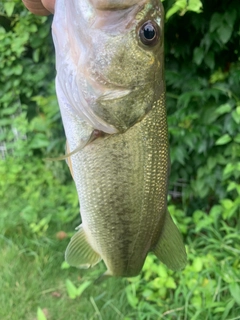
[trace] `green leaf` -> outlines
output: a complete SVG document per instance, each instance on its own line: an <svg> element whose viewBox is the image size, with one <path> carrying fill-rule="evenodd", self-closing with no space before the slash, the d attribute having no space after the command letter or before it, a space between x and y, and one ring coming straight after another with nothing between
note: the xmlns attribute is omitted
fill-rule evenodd
<svg viewBox="0 0 240 320"><path fill-rule="evenodd" d="M39 47L38 49L34 50L33 55L33 60L35 63L39 62L40 51Z"/></svg>
<svg viewBox="0 0 240 320"><path fill-rule="evenodd" d="M33 138L29 145L30 148L35 149L47 147L49 145L49 141L46 136L45 134L41 133L36 133L33 137Z"/></svg>
<svg viewBox="0 0 240 320"><path fill-rule="evenodd" d="M211 33L220 27L222 23L222 15L218 13L214 13L212 16L211 20L210 21L210 31Z"/></svg>
<svg viewBox="0 0 240 320"><path fill-rule="evenodd" d="M61 265L61 269L64 270L65 269L69 269L70 267L70 265L65 261L63 261Z"/></svg>
<svg viewBox="0 0 240 320"><path fill-rule="evenodd" d="M225 77L226 79L228 75L225 71L224 73L221 69L219 69L214 72L212 74L210 78L210 83L213 84L217 82L225 80Z"/></svg>
<svg viewBox="0 0 240 320"><path fill-rule="evenodd" d="M76 287L72 282L71 280L67 279L66 282L66 286L68 294L70 298L70 299L74 299L78 296L78 292Z"/></svg>
<svg viewBox="0 0 240 320"><path fill-rule="evenodd" d="M179 11L181 11L181 13L179 14L183 15L188 11L192 11L197 13L201 12L202 4L203 3L199 0L188 0L190 1L184 0L177 0L169 10L167 11L166 16L166 20L167 20L173 15Z"/></svg>
<svg viewBox="0 0 240 320"><path fill-rule="evenodd" d="M232 109L231 105L229 103L225 103L227 104L224 104L218 107L215 112L216 114L221 115L227 113L229 113Z"/></svg>
<svg viewBox="0 0 240 320"><path fill-rule="evenodd" d="M224 18L225 22L231 26L232 29L233 27L237 17L237 14L236 9L234 9L230 11L226 11L224 14Z"/></svg>
<svg viewBox="0 0 240 320"><path fill-rule="evenodd" d="M238 110L233 110L232 113L232 117L234 121L238 124L240 124L240 114L236 111Z"/></svg>
<svg viewBox="0 0 240 320"><path fill-rule="evenodd" d="M3 5L7 15L9 18L12 14L15 6L15 3L13 2L8 2L10 1L6 2L3 4Z"/></svg>
<svg viewBox="0 0 240 320"><path fill-rule="evenodd" d="M211 171L214 167L215 169L215 167L217 163L217 159L214 157L209 157L208 161L207 162L207 166L209 171Z"/></svg>
<svg viewBox="0 0 240 320"><path fill-rule="evenodd" d="M125 288L128 302L129 303L131 307L135 308L137 306L138 302L139 301L137 296L136 295L135 291L133 287L133 285L130 285Z"/></svg>
<svg viewBox="0 0 240 320"><path fill-rule="evenodd" d="M194 49L194 52L193 59L196 64L199 65L202 63L204 56L204 52L203 48L199 47L198 47Z"/></svg>
<svg viewBox="0 0 240 320"><path fill-rule="evenodd" d="M168 277L166 283L165 284L166 288L175 289L176 289L177 286L173 278L172 277Z"/></svg>
<svg viewBox="0 0 240 320"><path fill-rule="evenodd" d="M239 188L239 185L235 182L231 181L233 182L230 182L227 188L227 190L228 192Z"/></svg>
<svg viewBox="0 0 240 320"><path fill-rule="evenodd" d="M217 31L219 37L223 44L227 43L231 37L231 35L233 30L231 26L225 23L223 23Z"/></svg>
<svg viewBox="0 0 240 320"><path fill-rule="evenodd" d="M90 281L86 281L79 286L78 288L73 284L71 280L67 279L66 282L66 286L68 294L71 299L76 299L76 297L78 297L93 283Z"/></svg>
<svg viewBox="0 0 240 320"><path fill-rule="evenodd" d="M223 136L218 139L215 143L215 145L223 145L229 143L232 139L229 134L224 134Z"/></svg>
<svg viewBox="0 0 240 320"><path fill-rule="evenodd" d="M240 143L240 133L238 133L234 138L234 142L238 143L239 145Z"/></svg>
<svg viewBox="0 0 240 320"><path fill-rule="evenodd" d="M224 313L225 307L222 306L214 308L214 313L221 313L222 315L223 311Z"/></svg>
<svg viewBox="0 0 240 320"><path fill-rule="evenodd" d="M37 314L37 320L47 320L47 319L44 313L41 308L38 307Z"/></svg>
<svg viewBox="0 0 240 320"><path fill-rule="evenodd" d="M222 212L222 206L220 205L214 205L211 209L209 213L209 217L210 216L212 217L215 222L219 216Z"/></svg>
<svg viewBox="0 0 240 320"><path fill-rule="evenodd" d="M167 278L168 276L168 275L165 265L161 264L158 266L158 270L157 272L160 278Z"/></svg>
<svg viewBox="0 0 240 320"><path fill-rule="evenodd" d="M194 295L191 299L191 304L193 304L196 309L200 309L203 303L202 301L202 297L199 295ZM198 319L200 318L198 317L197 317ZM193 319L195 320L197 318Z"/></svg>
<svg viewBox="0 0 240 320"><path fill-rule="evenodd" d="M229 199L223 199L220 201L222 205L224 208L224 209L228 210L232 209L232 208L234 205L233 201Z"/></svg>
<svg viewBox="0 0 240 320"><path fill-rule="evenodd" d="M240 286L236 283L231 283L229 286L230 292L232 296L238 305L240 305Z"/></svg>
<svg viewBox="0 0 240 320"><path fill-rule="evenodd" d="M171 157L172 161L176 161L182 164L186 163L185 162L186 150L184 150L182 146L177 147L173 149L173 148L169 151L171 151Z"/></svg>
<svg viewBox="0 0 240 320"><path fill-rule="evenodd" d="M93 283L90 281L86 281L80 285L77 290L77 295L80 296L87 288L88 287Z"/></svg>
<svg viewBox="0 0 240 320"><path fill-rule="evenodd" d="M231 175L235 170L236 169L234 164L232 163L228 163L224 169L223 174L223 176L225 179Z"/></svg>
<svg viewBox="0 0 240 320"><path fill-rule="evenodd" d="M229 317L227 317L230 311L233 310L234 305L235 303L234 299L230 299L230 301L228 302L222 315L222 319L226 319ZM235 320L237 320L236 318Z"/></svg>
<svg viewBox="0 0 240 320"><path fill-rule="evenodd" d="M214 53L211 51L210 50L204 58L204 61L209 68L212 69L214 68L215 62L214 57Z"/></svg>
<svg viewBox="0 0 240 320"><path fill-rule="evenodd" d="M199 0L189 0L188 3L187 9L188 11L192 11L198 13L200 13L202 8L202 2Z"/></svg>
<svg viewBox="0 0 240 320"><path fill-rule="evenodd" d="M187 4L187 0L177 0L169 10L167 11L166 16L166 20L167 20L173 15L177 12L184 9L185 7L186 9Z"/></svg>
<svg viewBox="0 0 240 320"><path fill-rule="evenodd" d="M8 108L3 109L1 112L1 116L6 115L14 115L19 108L19 105L17 104L13 104L13 105L8 107Z"/></svg>

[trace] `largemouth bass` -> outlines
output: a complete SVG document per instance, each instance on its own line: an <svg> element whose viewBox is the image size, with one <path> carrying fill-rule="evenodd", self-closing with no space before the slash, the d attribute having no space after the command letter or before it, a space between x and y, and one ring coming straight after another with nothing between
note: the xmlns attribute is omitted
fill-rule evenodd
<svg viewBox="0 0 240 320"><path fill-rule="evenodd" d="M107 275L128 277L137 275L141 270L148 252L152 252L171 269L176 270L182 269L186 263L186 254L182 238L167 209L168 180L170 169L164 75L164 43L163 39L164 19L163 7L159 0L100 0L57 0L52 30L56 53L56 88L70 156L68 160L78 193L82 223L68 245L66 252L66 261L72 266L88 268L103 260L107 268Z"/></svg>

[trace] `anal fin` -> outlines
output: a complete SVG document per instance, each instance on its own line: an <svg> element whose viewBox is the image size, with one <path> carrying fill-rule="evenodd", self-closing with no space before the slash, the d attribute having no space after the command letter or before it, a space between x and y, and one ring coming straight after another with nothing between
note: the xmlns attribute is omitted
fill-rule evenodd
<svg viewBox="0 0 240 320"><path fill-rule="evenodd" d="M70 243L69 243L65 253L65 259L69 265L80 268L88 268L93 266L96 264L101 260L101 256L93 250L91 246L88 242L86 238L86 235L81 225L78 231L71 239Z"/></svg>
<svg viewBox="0 0 240 320"><path fill-rule="evenodd" d="M175 271L183 269L187 263L187 257L185 248L182 237L177 227L174 223L168 211L167 210L164 224L163 229L158 242L154 249L152 250L159 260L165 264L169 268Z"/></svg>

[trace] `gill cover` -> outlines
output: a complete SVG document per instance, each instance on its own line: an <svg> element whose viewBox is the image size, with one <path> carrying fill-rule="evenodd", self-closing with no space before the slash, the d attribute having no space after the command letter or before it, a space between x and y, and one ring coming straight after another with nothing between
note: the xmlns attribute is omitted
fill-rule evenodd
<svg viewBox="0 0 240 320"><path fill-rule="evenodd" d="M124 132L144 117L152 108L154 101L158 100L163 91L163 43L161 33L157 31L163 28L163 18L158 0L153 0L154 4L143 6L147 1L102 1L88 0L74 1L58 0L55 9L55 14L52 28L54 42L56 50L56 66L57 70L56 89L65 129L71 126L73 117L83 120L91 127L109 134ZM146 20L152 20L152 25L156 26L156 34L153 41L149 39L150 46L142 43L139 33ZM143 34L147 40L148 34L149 23Z"/></svg>

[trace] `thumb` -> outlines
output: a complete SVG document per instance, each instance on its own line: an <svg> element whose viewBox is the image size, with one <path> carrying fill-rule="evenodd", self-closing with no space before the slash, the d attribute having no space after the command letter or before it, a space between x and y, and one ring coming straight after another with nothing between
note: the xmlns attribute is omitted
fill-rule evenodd
<svg viewBox="0 0 240 320"><path fill-rule="evenodd" d="M27 8L28 10L37 15L45 16L50 14L53 13L54 13L55 0L42 0L44 1L38 0L22 0L22 1Z"/></svg>

